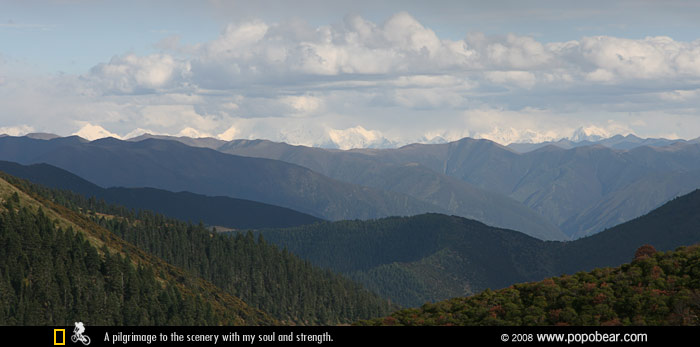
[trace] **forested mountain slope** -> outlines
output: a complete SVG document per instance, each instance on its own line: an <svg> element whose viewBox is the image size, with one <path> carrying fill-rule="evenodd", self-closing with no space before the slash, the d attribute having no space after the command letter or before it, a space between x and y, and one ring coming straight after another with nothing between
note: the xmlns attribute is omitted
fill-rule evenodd
<svg viewBox="0 0 700 347"><path fill-rule="evenodd" d="M77 320L93 325L161 325L276 324L275 320L265 313L249 306L238 298L199 278L141 250L74 212L19 189L6 181L9 177L0 178L0 314L0 325L70 325Z"/></svg>
<svg viewBox="0 0 700 347"><path fill-rule="evenodd" d="M187 275L190 279L179 279L185 283L205 283L221 297L234 299L245 307L266 317L261 311L248 307L243 301L259 309L267 310L280 322L290 324L339 324L386 314L394 306L345 278L314 266L293 255L249 234L230 237L210 232L204 227L181 222L148 212L135 212L118 206L99 204L95 201L69 192L47 189L2 173L3 177L14 185L6 184L9 188L26 196L33 195L45 205L50 205L54 216L70 215L71 222L80 226L81 233L89 240L99 243L101 238L106 238L118 251L133 258L137 256L176 270ZM260 319L239 320L237 324L264 324L266 320ZM191 290L203 296L207 294L207 289ZM22 233L16 228L11 228L15 234ZM69 205L70 209L57 205ZM270 318L266 318L269 323L274 321ZM153 272L159 274L163 269Z"/></svg>
<svg viewBox="0 0 700 347"><path fill-rule="evenodd" d="M668 250L676 247L700 242L700 189L673 200L646 215L589 237L567 242L542 241L514 231L491 227L478 222L459 217L433 214L399 218L388 218L370 221L354 221L328 222L294 228L260 231L265 238L318 265L342 272L362 282L369 288L405 306L416 306L426 302L473 294L488 288L502 288L520 282L540 280L547 277L601 267L621 265L641 245L650 244L660 250Z"/></svg>
<svg viewBox="0 0 700 347"><path fill-rule="evenodd" d="M608 325L700 325L700 245L681 247L675 251L657 252L648 247L640 248L632 262L615 268L600 268L590 271L550 278L539 282L518 284L497 291L487 290L470 297L456 298L412 309L401 310L387 317L358 323L362 325Z"/></svg>

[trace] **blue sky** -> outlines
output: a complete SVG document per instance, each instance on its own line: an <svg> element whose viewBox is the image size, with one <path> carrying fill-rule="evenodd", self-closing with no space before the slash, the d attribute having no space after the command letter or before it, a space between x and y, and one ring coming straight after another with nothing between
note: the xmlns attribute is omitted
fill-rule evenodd
<svg viewBox="0 0 700 347"><path fill-rule="evenodd" d="M684 1L314 1L65 1L0 1L0 132L15 135L36 131L96 138L102 136L127 137L145 133L232 138L261 138L307 145L349 147L396 145L440 139L453 140L466 136L488 138L501 143L552 140L571 136L579 128L600 136L631 133L646 137L700 137L700 2Z"/></svg>

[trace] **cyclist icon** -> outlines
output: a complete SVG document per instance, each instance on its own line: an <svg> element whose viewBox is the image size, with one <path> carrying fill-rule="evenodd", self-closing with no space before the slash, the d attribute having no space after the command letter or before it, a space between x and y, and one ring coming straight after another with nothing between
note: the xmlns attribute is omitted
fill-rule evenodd
<svg viewBox="0 0 700 347"><path fill-rule="evenodd" d="M85 330L84 324L81 322L75 322L75 326L74 333L71 337L71 342L75 343L79 341L83 343L86 346L90 344L90 339L87 335L83 335L83 334Z"/></svg>

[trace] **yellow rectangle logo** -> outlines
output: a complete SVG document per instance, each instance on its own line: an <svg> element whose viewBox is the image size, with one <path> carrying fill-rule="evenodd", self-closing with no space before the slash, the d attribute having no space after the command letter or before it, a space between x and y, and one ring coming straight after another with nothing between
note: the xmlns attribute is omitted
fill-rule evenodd
<svg viewBox="0 0 700 347"><path fill-rule="evenodd" d="M65 333L66 329L54 329L54 345L64 345L66 344L65 337ZM58 340L59 332L61 338L60 343Z"/></svg>

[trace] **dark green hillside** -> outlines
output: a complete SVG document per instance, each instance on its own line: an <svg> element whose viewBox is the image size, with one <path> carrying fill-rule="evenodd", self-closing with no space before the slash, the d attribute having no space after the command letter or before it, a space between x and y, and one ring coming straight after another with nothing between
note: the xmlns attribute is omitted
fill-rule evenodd
<svg viewBox="0 0 700 347"><path fill-rule="evenodd" d="M559 261L558 272L563 273L569 273L606 266L614 266L624 263L636 248L644 244L650 244L659 250L671 250L682 245L688 245L700 242L700 189L691 193L674 199L645 215L597 234L568 243L556 257Z"/></svg>
<svg viewBox="0 0 700 347"><path fill-rule="evenodd" d="M471 297L453 299L423 306L419 308L398 311L387 317L358 323L362 325L700 325L700 245L665 252L641 251L636 253L634 262L615 268L599 268L587 273L583 272L546 279L535 283L517 284L497 291L487 290Z"/></svg>
<svg viewBox="0 0 700 347"><path fill-rule="evenodd" d="M546 276L552 273L553 262L546 250L546 243L518 232L490 227L478 222L458 217L435 214L428 214L412 217L396 217L370 221L346 221L330 223L321 223L310 226L289 229L262 231L265 238L298 254L315 264L348 274L378 293L404 306L414 306L437 299L471 294L490 287L495 288Z"/></svg>
<svg viewBox="0 0 700 347"><path fill-rule="evenodd" d="M0 325L69 325L78 320L94 325L211 325L230 324L267 325L277 323L274 319L211 284L145 253L71 211L46 201L38 200L0 179Z"/></svg>
<svg viewBox="0 0 700 347"><path fill-rule="evenodd" d="M128 241L174 265L181 267L208 280L228 292L241 298L251 305L267 312L283 322L299 324L335 324L348 323L363 317L374 317L387 313L391 307L388 302L367 291L358 284L338 275L311 265L286 251L282 250L260 238L256 239L251 233L229 236L212 233L203 227L176 221L148 213L141 213L131 218L113 218L95 217L96 222Z"/></svg>
<svg viewBox="0 0 700 347"><path fill-rule="evenodd" d="M269 313L282 322L292 324L341 324L384 315L397 308L344 277L319 268L250 234L233 237L212 233L201 225L193 225L148 212L133 212L122 207L112 206L68 192L49 189L3 174L5 179L29 193L69 206L76 211L80 211L90 219L83 222L105 231L114 238L134 245L156 259L184 269L190 274L211 282L229 295L235 295L250 305L259 309L267 308Z"/></svg>
<svg viewBox="0 0 700 347"><path fill-rule="evenodd" d="M71 230L56 229L52 221L40 210L35 213L8 200L0 217L0 325L68 325L79 319L94 325L211 325L233 323L213 310L212 306L200 296L186 295L173 284L161 285L152 269L146 266L136 266L128 259L103 249L101 254L82 235Z"/></svg>
<svg viewBox="0 0 700 347"><path fill-rule="evenodd" d="M506 287L515 283L540 280L547 277L608 266L617 266L627 261L636 248L648 243L660 250L669 250L682 245L700 243L700 190L671 201L648 214L590 237L568 242L544 242L514 231L495 228L459 217L431 214L402 218L388 218L370 221L348 221L318 224L287 229L261 231L265 238L318 265L347 274L373 290L405 306L418 306L426 302L473 294L488 288L494 289Z"/></svg>

